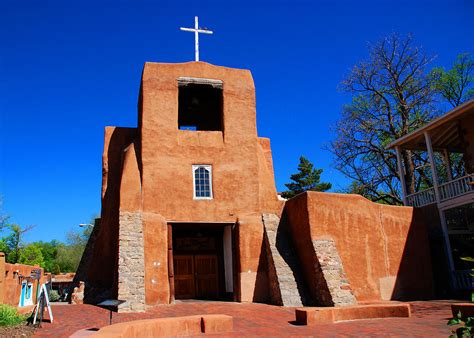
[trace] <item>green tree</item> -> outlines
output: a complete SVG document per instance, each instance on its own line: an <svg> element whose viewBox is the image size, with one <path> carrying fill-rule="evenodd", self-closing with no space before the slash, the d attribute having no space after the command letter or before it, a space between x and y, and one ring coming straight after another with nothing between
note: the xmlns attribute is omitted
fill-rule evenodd
<svg viewBox="0 0 474 338"><path fill-rule="evenodd" d="M82 232L71 231L67 234L67 238L66 243L58 246L57 256L55 262L58 265L61 272L75 272L79 264L86 245L90 235L92 231L92 227L87 226Z"/></svg>
<svg viewBox="0 0 474 338"><path fill-rule="evenodd" d="M43 255L41 249L38 245L34 244L29 244L21 250L18 261L19 263L29 265L35 265L44 266L44 260Z"/></svg>
<svg viewBox="0 0 474 338"><path fill-rule="evenodd" d="M44 268L46 272L52 272L56 274L63 272L75 272L82 256L83 252L93 228L88 226L83 231L79 232L72 231L68 233L66 243L55 240L48 242L39 241L31 243L25 246L23 242L23 234L33 228L33 226L22 227L16 224L9 223L7 218L1 210L2 202L0 197L0 232L3 236L0 240L0 251L5 253L7 262L12 263L33 264L37 264Z"/></svg>
<svg viewBox="0 0 474 338"><path fill-rule="evenodd" d="M7 255L8 255L10 251L10 249L7 244L4 238L3 238L1 239L0 240L0 252L6 253L4 254Z"/></svg>
<svg viewBox="0 0 474 338"><path fill-rule="evenodd" d="M451 69L446 70L442 67L435 68L430 72L433 79L433 87L440 93L442 97L454 107L459 105L473 98L474 98L474 61L472 58L470 53L464 53L458 55Z"/></svg>
<svg viewBox="0 0 474 338"><path fill-rule="evenodd" d="M9 263L17 263L20 255L21 248L23 244L23 236L27 231L31 230L34 226L30 226L22 227L16 224L8 223L4 222L3 226L1 230L3 231L7 230L10 234L2 239L3 245L5 250L6 260Z"/></svg>
<svg viewBox="0 0 474 338"><path fill-rule="evenodd" d="M327 191L332 187L331 183L320 183L320 176L324 169L315 169L313 164L307 159L301 155L300 160L298 167L299 172L290 176L290 178L293 182L284 185L289 189L282 193L282 197L287 198L291 198L295 196L300 193L307 191Z"/></svg>
<svg viewBox="0 0 474 338"><path fill-rule="evenodd" d="M50 271L47 270L47 271L52 273L53 274L59 274L61 273L60 266L56 263L54 263Z"/></svg>
<svg viewBox="0 0 474 338"><path fill-rule="evenodd" d="M39 247L43 256L44 260L44 262L42 266L47 272L52 272L55 267L55 265L57 265L55 261L57 256L58 248L61 243L60 242L56 240L51 240L53 241L47 242L40 241L32 243L34 244L38 247Z"/></svg>
<svg viewBox="0 0 474 338"><path fill-rule="evenodd" d="M384 148L388 143L424 125L436 115L435 102L436 91L433 85L433 78L427 75L426 70L434 58L425 54L422 49L414 44L411 35L403 38L393 34L369 47L369 59L356 64L342 84L342 88L352 94L352 102L344 106L341 118L336 125L336 137L329 147L335 157L335 167L362 187L367 197L374 201L391 204L401 204L400 189L395 153ZM430 174L425 172L426 154L402 150L402 154L408 194L415 192L422 183L430 184Z"/></svg>

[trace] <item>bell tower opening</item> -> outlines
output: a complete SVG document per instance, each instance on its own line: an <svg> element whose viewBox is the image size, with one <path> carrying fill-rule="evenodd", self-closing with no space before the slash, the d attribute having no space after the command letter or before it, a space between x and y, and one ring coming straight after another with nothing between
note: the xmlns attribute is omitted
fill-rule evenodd
<svg viewBox="0 0 474 338"><path fill-rule="evenodd" d="M222 81L212 79L190 78L184 78L182 77L178 79L178 126L180 130L209 131L223 131L223 94Z"/></svg>

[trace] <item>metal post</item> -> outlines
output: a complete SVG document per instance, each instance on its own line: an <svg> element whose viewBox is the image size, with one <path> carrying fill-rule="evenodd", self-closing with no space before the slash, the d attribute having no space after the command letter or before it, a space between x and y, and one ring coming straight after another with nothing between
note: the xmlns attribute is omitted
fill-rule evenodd
<svg viewBox="0 0 474 338"><path fill-rule="evenodd" d="M403 204L407 206L407 193L405 177L404 173L402 160L401 151L399 146L395 147L397 159L397 164L400 180L401 181Z"/></svg>

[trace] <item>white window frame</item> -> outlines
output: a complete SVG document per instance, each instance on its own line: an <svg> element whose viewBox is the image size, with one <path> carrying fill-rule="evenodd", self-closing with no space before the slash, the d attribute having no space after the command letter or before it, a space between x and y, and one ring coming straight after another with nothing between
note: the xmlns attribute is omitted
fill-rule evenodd
<svg viewBox="0 0 474 338"><path fill-rule="evenodd" d="M212 165L204 164L198 164L196 165L192 165L192 170L193 190L193 199L198 200L209 200L213 199L212 169ZM199 169L199 168L203 168L207 170L209 173L209 182L210 196L206 197L200 196L196 196L196 186L195 171Z"/></svg>

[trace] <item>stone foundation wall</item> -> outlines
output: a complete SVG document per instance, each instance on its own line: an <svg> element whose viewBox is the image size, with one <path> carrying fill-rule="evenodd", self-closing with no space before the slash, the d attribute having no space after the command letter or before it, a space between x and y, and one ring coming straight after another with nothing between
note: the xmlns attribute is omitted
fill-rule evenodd
<svg viewBox="0 0 474 338"><path fill-rule="evenodd" d="M139 212L120 212L119 219L119 247L118 270L118 299L127 301L118 307L120 312L136 312L145 310L145 279L144 238L143 233L142 214Z"/></svg>
<svg viewBox="0 0 474 338"><path fill-rule="evenodd" d="M272 303L278 305L299 307L307 304L307 295L301 272L298 268L299 264L298 258L290 240L288 233L280 222L280 218L274 214L262 214L262 220L264 225L265 233L264 239L268 264L268 271L270 291Z"/></svg>
<svg viewBox="0 0 474 338"><path fill-rule="evenodd" d="M275 305L283 305L283 303L280 289L276 267L273 256L269 236L269 232L276 232L278 226L279 220L277 216L273 214L263 214L262 219L264 226L264 236L265 254L267 255L268 273L268 278L270 290L269 289L271 303Z"/></svg>
<svg viewBox="0 0 474 338"><path fill-rule="evenodd" d="M326 305L343 306L352 305L357 303L351 289L350 283L347 279L341 259L338 253L334 240L330 239L312 240L317 260L315 264L316 268L316 277L320 279L324 279L324 282L327 286L327 290L321 290L321 299Z"/></svg>

